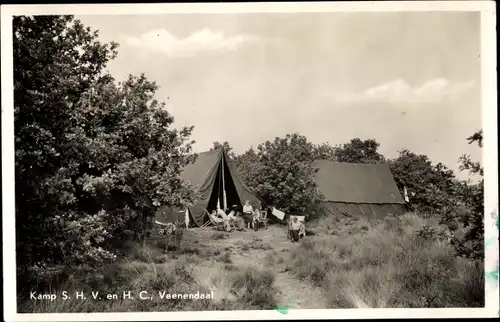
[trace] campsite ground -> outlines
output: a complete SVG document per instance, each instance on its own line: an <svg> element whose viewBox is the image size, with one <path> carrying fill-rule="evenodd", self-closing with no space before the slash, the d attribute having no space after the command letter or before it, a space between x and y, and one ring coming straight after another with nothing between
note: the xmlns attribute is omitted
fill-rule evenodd
<svg viewBox="0 0 500 322"><path fill-rule="evenodd" d="M94 268L83 268L64 277L39 284L39 289L73 292L77 290L90 294L97 291L101 294L119 294L129 291L137 295L142 290L156 297L146 301L137 299L93 300L90 296L83 300L31 301L20 294L20 312L85 312L176 311L274 309L281 307L297 309L408 307L481 307L484 303L484 284L483 263L457 258L446 243L447 237L436 223L413 214L407 214L401 217L372 222L362 219L331 217L308 224L308 235L296 244L287 240L285 227L271 224L267 229L226 232L218 231L212 228L193 228L186 231L179 251L164 251L162 241L153 241L145 247L132 243L127 244L119 261ZM182 294L199 292L205 294L212 291L214 298L206 300L165 300L156 296L160 292Z"/></svg>
<svg viewBox="0 0 500 322"><path fill-rule="evenodd" d="M266 229L262 228L258 231L248 230L228 233L222 232L214 232L212 228L202 229L193 229L187 233L184 243L184 247L192 247L192 240L198 240L197 244L209 245L217 249L223 249L234 265L238 267L254 267L258 270L270 269L274 274L274 286L276 290L275 296L277 307L286 307L294 309L325 309L326 305L321 291L306 281L297 278L287 269L286 254L298 247L300 243L292 243L287 239L285 226L271 225Z"/></svg>

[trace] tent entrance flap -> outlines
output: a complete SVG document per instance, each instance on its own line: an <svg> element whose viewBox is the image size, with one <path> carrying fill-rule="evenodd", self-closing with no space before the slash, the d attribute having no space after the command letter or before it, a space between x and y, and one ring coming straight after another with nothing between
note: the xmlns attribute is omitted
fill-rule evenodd
<svg viewBox="0 0 500 322"><path fill-rule="evenodd" d="M238 193L232 176L229 169L228 162L227 163L224 159L223 166L223 167L225 175L224 177L226 198L227 202L227 207L230 208L234 205L236 205L240 210L242 206L242 201Z"/></svg>
<svg viewBox="0 0 500 322"><path fill-rule="evenodd" d="M222 159L220 163L218 168L216 177L210 198L207 207L207 211L211 212L219 206L222 208L224 207L229 208L235 205L241 208L242 204L231 175L224 155L222 155Z"/></svg>

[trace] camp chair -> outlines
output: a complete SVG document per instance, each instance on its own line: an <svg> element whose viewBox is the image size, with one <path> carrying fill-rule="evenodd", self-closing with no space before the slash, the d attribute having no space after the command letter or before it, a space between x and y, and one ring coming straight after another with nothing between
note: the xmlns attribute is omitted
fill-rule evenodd
<svg viewBox="0 0 500 322"><path fill-rule="evenodd" d="M217 216L210 213L209 212L208 216L210 220L210 223L214 226L218 226L223 224L224 220L218 217Z"/></svg>
<svg viewBox="0 0 500 322"><path fill-rule="evenodd" d="M226 226L226 221L220 218L209 213L208 212L208 216L210 220L210 222L204 227L206 227L211 224L217 229L220 230L221 228L226 231L229 231L233 229L234 228L234 224L230 221L227 221L229 224L229 226Z"/></svg>
<svg viewBox="0 0 500 322"><path fill-rule="evenodd" d="M267 210L263 210L261 211L260 212L260 222L264 224L265 229L267 229L268 219L268 214Z"/></svg>
<svg viewBox="0 0 500 322"><path fill-rule="evenodd" d="M256 216L257 223L260 227L260 224L264 224L265 229L267 229L267 224L268 220L267 215L267 211L263 210L259 210L255 212L257 213Z"/></svg>
<svg viewBox="0 0 500 322"><path fill-rule="evenodd" d="M299 228L299 239L300 239L306 236L306 232L305 225L302 221Z"/></svg>
<svg viewBox="0 0 500 322"><path fill-rule="evenodd" d="M252 216L252 219L249 225L254 231L258 231L260 224L260 213L257 211L255 211Z"/></svg>
<svg viewBox="0 0 500 322"><path fill-rule="evenodd" d="M213 224L211 220L208 221L206 222L201 225L200 228L205 228L212 224ZM206 209L204 212L209 218L210 219L210 214Z"/></svg>

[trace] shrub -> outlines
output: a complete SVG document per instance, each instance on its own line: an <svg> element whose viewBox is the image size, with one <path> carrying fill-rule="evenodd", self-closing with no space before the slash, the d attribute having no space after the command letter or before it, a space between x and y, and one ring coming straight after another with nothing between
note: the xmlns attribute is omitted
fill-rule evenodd
<svg viewBox="0 0 500 322"><path fill-rule="evenodd" d="M224 262L222 263L230 264L232 263L231 254L229 252L225 252L224 255L217 257L217 261Z"/></svg>
<svg viewBox="0 0 500 322"><path fill-rule="evenodd" d="M273 250L272 252L267 254L264 259L264 263L269 266L272 266L276 264L282 264L285 260L282 255Z"/></svg>
<svg viewBox="0 0 500 322"><path fill-rule="evenodd" d="M14 127L16 143L15 149L16 237L16 264L18 268L18 284L25 282L33 266L42 267L61 264L72 266L93 262L100 265L116 258L114 246L125 239L145 237L148 227L148 222L161 205L185 206L197 198L193 189L180 179L181 171L193 158L190 137L193 127L173 129L174 118L164 109L164 104L154 99L158 86L143 75L131 76L118 84L106 70L106 64L116 57L117 43L100 43L97 33L69 15L33 16L15 16L13 20Z"/></svg>
<svg viewBox="0 0 500 322"><path fill-rule="evenodd" d="M270 270L263 270L253 267L249 267L239 272L232 278L231 289L241 303L247 309L274 309L277 304L275 297L274 281L275 277L273 272Z"/></svg>

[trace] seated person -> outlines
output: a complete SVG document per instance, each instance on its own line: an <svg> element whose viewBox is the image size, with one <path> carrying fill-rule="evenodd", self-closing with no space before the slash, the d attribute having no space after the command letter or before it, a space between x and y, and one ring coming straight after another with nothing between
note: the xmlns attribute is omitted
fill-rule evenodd
<svg viewBox="0 0 500 322"><path fill-rule="evenodd" d="M230 218L234 220L236 219L237 211L237 206L235 205L233 205L231 209L231 210L228 215L229 217Z"/></svg>
<svg viewBox="0 0 500 322"><path fill-rule="evenodd" d="M224 220L219 216L218 215L216 210L213 210L211 214L210 213L210 217L211 217L213 221L217 222L221 222Z"/></svg>
<svg viewBox="0 0 500 322"><path fill-rule="evenodd" d="M245 205L243 207L243 213L247 214L251 214L253 213L253 209L252 205L251 205L249 200L246 200Z"/></svg>
<svg viewBox="0 0 500 322"><path fill-rule="evenodd" d="M260 204L254 209L254 213L253 211L254 215L255 215L259 218L260 218L262 209L261 205Z"/></svg>
<svg viewBox="0 0 500 322"><path fill-rule="evenodd" d="M237 226L239 230L243 230L245 226L245 220L241 217L237 207L236 205L233 205L232 209L228 216Z"/></svg>
<svg viewBox="0 0 500 322"><path fill-rule="evenodd" d="M235 222L237 221L236 212L237 211L232 211L228 214L225 214L227 213L220 209L216 212L221 216L222 220L223 220L230 223Z"/></svg>
<svg viewBox="0 0 500 322"><path fill-rule="evenodd" d="M306 236L306 233L305 226L302 222L300 225L299 232L299 238L302 238Z"/></svg>
<svg viewBox="0 0 500 322"><path fill-rule="evenodd" d="M224 220L225 220L229 217L228 216L225 212L225 211L219 208L217 210L213 210L216 211L218 217L219 217Z"/></svg>
<svg viewBox="0 0 500 322"><path fill-rule="evenodd" d="M231 231L231 221L232 221L229 216L225 213L225 211L219 208L216 211L217 217L222 223L223 221L224 230L228 232Z"/></svg>

